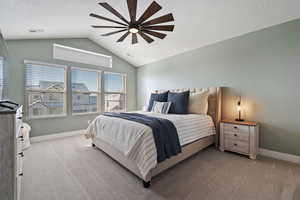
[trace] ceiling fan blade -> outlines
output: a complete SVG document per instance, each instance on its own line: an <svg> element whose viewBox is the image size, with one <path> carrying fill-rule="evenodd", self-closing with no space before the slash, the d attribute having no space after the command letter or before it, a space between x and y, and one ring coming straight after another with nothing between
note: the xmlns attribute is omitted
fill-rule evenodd
<svg viewBox="0 0 300 200"><path fill-rule="evenodd" d="M125 40L124 39L131 33L129 31L127 32L123 35L122 34L122 38L121 36L117 41L117 42L121 42Z"/></svg>
<svg viewBox="0 0 300 200"><path fill-rule="evenodd" d="M127 26L127 24L122 23L108 18L101 16L100 16L96 14L91 13L90 16L93 17L104 20L119 24L120 25Z"/></svg>
<svg viewBox="0 0 300 200"><path fill-rule="evenodd" d="M143 22L152 16L161 9L163 8L160 5L154 1L150 4L150 5L142 15L139 19L138 22L139 24Z"/></svg>
<svg viewBox="0 0 300 200"><path fill-rule="evenodd" d="M131 21L131 22L135 22L136 20L137 3L137 0L127 0L127 3L130 17Z"/></svg>
<svg viewBox="0 0 300 200"><path fill-rule="evenodd" d="M143 24L142 23L142 27L144 25L151 25L163 23L174 21L174 17L173 17L172 13L169 13L169 14L156 18L146 22Z"/></svg>
<svg viewBox="0 0 300 200"><path fill-rule="evenodd" d="M152 31L148 30L142 30L142 32L153 36L158 38L163 39L167 36L166 34Z"/></svg>
<svg viewBox="0 0 300 200"><path fill-rule="evenodd" d="M122 29L124 30L120 30L111 32L104 34L100 35L103 36L108 36L122 32L126 31L128 29Z"/></svg>
<svg viewBox="0 0 300 200"><path fill-rule="evenodd" d="M126 23L129 24L129 22L117 11L108 4L109 3L104 2L103 3L99 3L99 5L100 5L106 9L119 18Z"/></svg>
<svg viewBox="0 0 300 200"><path fill-rule="evenodd" d="M132 44L136 44L138 42L137 35L136 33L132 33Z"/></svg>
<svg viewBox="0 0 300 200"><path fill-rule="evenodd" d="M164 25L160 26L144 26L141 28L146 29L154 30L165 31L171 31L171 33L174 29L174 25Z"/></svg>
<svg viewBox="0 0 300 200"><path fill-rule="evenodd" d="M149 43L152 43L154 40L149 36L140 31L139 32L140 36L146 41Z"/></svg>
<svg viewBox="0 0 300 200"><path fill-rule="evenodd" d="M123 28L123 29L128 27L122 26L101 26L93 25L90 27L97 28Z"/></svg>

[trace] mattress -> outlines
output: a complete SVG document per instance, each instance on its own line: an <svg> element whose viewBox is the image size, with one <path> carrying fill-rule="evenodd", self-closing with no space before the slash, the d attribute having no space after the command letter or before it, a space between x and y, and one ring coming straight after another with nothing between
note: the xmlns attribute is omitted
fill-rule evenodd
<svg viewBox="0 0 300 200"><path fill-rule="evenodd" d="M150 170L156 167L157 163L157 154L154 140L151 128L145 125L138 123L118 118L107 117L100 114L88 127L88 133L92 136L93 140L101 140L107 143L117 149L136 164L142 176L145 177ZM165 114L156 113L139 111L138 113L170 120L174 124L177 129L180 145L183 146L205 137L212 135L216 133L212 118L208 115L188 114L184 115L170 114L165 115Z"/></svg>

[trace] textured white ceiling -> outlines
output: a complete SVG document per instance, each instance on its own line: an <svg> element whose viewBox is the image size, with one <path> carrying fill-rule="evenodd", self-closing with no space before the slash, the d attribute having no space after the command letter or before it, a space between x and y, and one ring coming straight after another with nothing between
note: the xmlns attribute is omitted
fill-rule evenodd
<svg viewBox="0 0 300 200"><path fill-rule="evenodd" d="M164 8L151 18L157 17L172 12L175 18L175 28L174 32L168 32L168 36L163 40L156 38L154 43L148 44L139 36L139 43L135 45L131 45L131 37L129 37L122 43L115 42L123 33L108 37L103 37L99 35L110 31L110 29L105 30L101 29L96 30L91 28L90 25L114 25L111 23L92 18L88 16L91 12L111 18L119 20L97 4L100 1L92 0L0 0L0 27L5 38L10 39L43 38L80 37L87 37L91 39L136 66L139 66L153 62L187 51L267 27L295 19L300 17L300 0L156 0ZM129 19L127 8L126 0L107 0L111 5ZM152 1L153 0L138 0L138 17ZM28 28L44 29L45 31L41 33L29 33Z"/></svg>

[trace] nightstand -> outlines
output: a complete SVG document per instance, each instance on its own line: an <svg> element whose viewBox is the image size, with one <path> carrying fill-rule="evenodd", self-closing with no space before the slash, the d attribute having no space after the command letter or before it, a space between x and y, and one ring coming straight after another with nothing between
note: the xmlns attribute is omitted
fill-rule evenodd
<svg viewBox="0 0 300 200"><path fill-rule="evenodd" d="M223 151L225 150L234 152L246 155L248 155L250 159L256 159L256 155L258 154L259 148L259 125L257 122L245 121L239 122L241 121L229 120L221 120L220 127L220 150Z"/></svg>

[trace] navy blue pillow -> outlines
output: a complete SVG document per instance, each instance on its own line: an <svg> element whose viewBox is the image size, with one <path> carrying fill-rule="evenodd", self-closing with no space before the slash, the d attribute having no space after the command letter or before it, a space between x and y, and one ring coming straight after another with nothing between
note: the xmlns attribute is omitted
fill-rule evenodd
<svg viewBox="0 0 300 200"><path fill-rule="evenodd" d="M151 95L149 102L148 109L146 109L150 112L152 109L154 101L161 102L167 102L168 96L168 91L166 92L157 94L153 93Z"/></svg>
<svg viewBox="0 0 300 200"><path fill-rule="evenodd" d="M190 91L185 91L187 92L178 93L174 93L170 92L168 93L168 97L167 101L170 102L172 102L169 112L169 113L176 114L187 114L188 112L188 106Z"/></svg>

